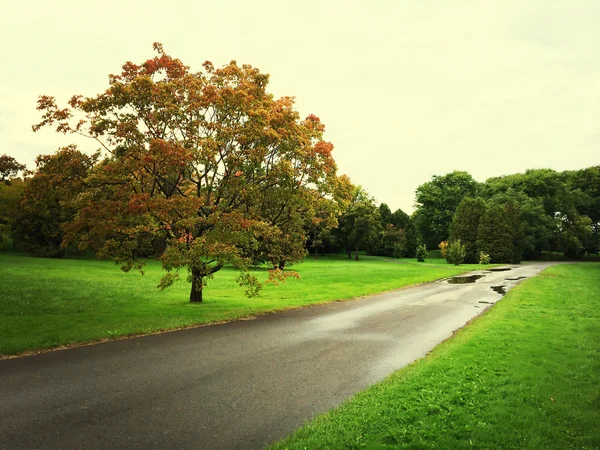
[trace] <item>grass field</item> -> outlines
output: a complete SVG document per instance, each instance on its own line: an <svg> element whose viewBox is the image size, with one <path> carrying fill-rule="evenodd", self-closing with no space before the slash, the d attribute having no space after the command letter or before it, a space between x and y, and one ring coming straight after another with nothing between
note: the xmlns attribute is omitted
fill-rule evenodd
<svg viewBox="0 0 600 450"><path fill-rule="evenodd" d="M158 261L150 261L143 276L138 273L123 273L112 262L89 259L43 259L11 254L0 254L0 355L10 355L36 350L189 326L250 316L264 312L336 300L342 300L395 289L414 284L430 281L481 267L465 265L456 268L439 259L428 259L426 263L418 263L414 260L404 260L400 263L392 263L382 259L365 257L362 261L356 262L340 257L323 257L318 260L309 259L293 268L300 273L301 279L289 279L278 287L269 285L263 289L259 298L247 299L235 281L236 272L224 268L211 280L204 294L205 300L201 305L188 304L189 284L183 281L162 292L155 289L162 273ZM266 278L266 271L259 271L258 275Z"/></svg>
<svg viewBox="0 0 600 450"><path fill-rule="evenodd" d="M427 356L356 396L346 404L306 425L288 439L276 445L273 449L427 449L537 449L600 448L600 264L583 264L554 266L510 291L502 301Z"/></svg>

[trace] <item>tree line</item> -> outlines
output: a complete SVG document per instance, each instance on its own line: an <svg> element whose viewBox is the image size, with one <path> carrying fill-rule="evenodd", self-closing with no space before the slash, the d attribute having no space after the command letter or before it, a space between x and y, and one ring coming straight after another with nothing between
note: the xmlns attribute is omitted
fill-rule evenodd
<svg viewBox="0 0 600 450"><path fill-rule="evenodd" d="M287 269L309 253L341 252L358 261L360 251L392 258L423 256L443 242L460 240L465 247L465 262L476 262L478 252L486 251L494 262L511 262L540 256L543 251L559 250L572 257L598 251L599 183L598 167L560 173L549 170L536 170L477 183L466 171L435 177L417 188L417 209L412 215L376 202L363 187L354 185L346 175L339 175L332 155L333 145L323 139L325 127L314 114L301 119L290 96L277 99L267 92L269 76L250 66L232 62L218 69L206 61L202 71L194 72L155 43L156 56L139 64L125 62L119 75L109 75L109 87L94 97L73 96L65 107L60 107L53 96L41 96L37 102L42 120L33 126L33 131L52 126L58 133L84 135L94 140L100 148L90 155L69 144L52 154L37 156L35 169L18 177L26 168L9 155L0 156L0 240L8 238L36 256L61 257L70 252L93 252L97 257L112 259L124 270L143 270L144 258L159 257L165 271L158 288L164 289L184 275L191 283L190 302L201 302L204 285L226 264L239 270L238 281L248 296L257 295L262 285L248 268L262 264L270 265L269 281L275 283L295 273Z"/></svg>
<svg viewBox="0 0 600 450"><path fill-rule="evenodd" d="M579 170L558 172L550 169L534 169L521 173L491 178L479 184L466 172L457 171L441 176L434 176L432 180L419 186L416 192L417 208L413 216L420 237L429 248L436 248L443 242L460 240L465 247L465 262L479 263L479 253L483 252L490 256L491 262L519 262L523 259L539 259L544 252L560 252L570 258L580 258L586 254L598 254L600 243L600 165Z"/></svg>

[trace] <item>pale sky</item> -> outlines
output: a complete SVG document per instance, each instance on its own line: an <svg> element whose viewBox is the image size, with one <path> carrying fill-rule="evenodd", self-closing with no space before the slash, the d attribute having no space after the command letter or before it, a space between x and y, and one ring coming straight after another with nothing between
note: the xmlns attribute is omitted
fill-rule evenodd
<svg viewBox="0 0 600 450"><path fill-rule="evenodd" d="M33 134L30 126L40 119L35 107L38 94L55 95L62 104L73 94L93 95L107 89L109 73L117 73L125 61L141 62L153 56L152 42L162 42L166 51L198 71L206 59L221 67L231 60L252 65L271 75L270 92L277 96L295 96L300 115L316 114L326 125L326 139L332 142L340 173L347 173L355 184L361 184L379 201L412 212L415 188L435 175L465 169L478 180L544 166L562 171L600 164L600 0L530 0L296 1L154 1L3 1L0 17L0 39L4 46L0 74L0 154L7 153L32 168L34 157L75 141L84 152L97 149L93 142L56 134L49 129Z"/></svg>

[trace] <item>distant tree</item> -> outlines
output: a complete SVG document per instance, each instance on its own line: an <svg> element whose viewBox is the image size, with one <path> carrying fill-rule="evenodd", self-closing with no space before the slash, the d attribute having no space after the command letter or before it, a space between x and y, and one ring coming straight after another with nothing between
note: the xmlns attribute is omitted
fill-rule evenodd
<svg viewBox="0 0 600 450"><path fill-rule="evenodd" d="M564 203L567 202L568 190L564 182L562 174L550 169L531 169L522 174L520 173L486 180L482 190L488 198L501 194L505 194L510 191L520 192L531 198L539 198L542 202L547 215L551 216L557 211L564 209Z"/></svg>
<svg viewBox="0 0 600 450"><path fill-rule="evenodd" d="M478 231L477 248L489 255L491 263L516 263L520 262L521 256L521 250L519 246L519 239L521 235L518 209L514 203L508 203L504 204L496 203L491 203L481 218L479 224Z"/></svg>
<svg viewBox="0 0 600 450"><path fill-rule="evenodd" d="M576 193L574 196L574 206L579 214L587 216L591 219L591 223L593 236L593 243L589 251L598 254L600 246L600 166L594 166L571 172L565 172L565 181L571 190Z"/></svg>
<svg viewBox="0 0 600 450"><path fill-rule="evenodd" d="M69 146L60 149L52 155L39 155L36 159L36 169L32 177L26 185L15 215L14 224L14 235L22 243L27 251L38 256L49 257L63 257L66 249L62 245L65 224L73 220L77 211L75 200L86 188L86 179L90 170L96 161L97 155L89 156L77 150L75 146Z"/></svg>
<svg viewBox="0 0 600 450"><path fill-rule="evenodd" d="M477 240L479 224L481 218L485 212L487 207L485 201L480 197L475 198L469 197L465 197L459 204L455 212L450 228L450 241L460 241L465 248L464 263L477 263L479 254L477 246Z"/></svg>
<svg viewBox="0 0 600 450"><path fill-rule="evenodd" d="M385 203L381 203L379 207L379 213L382 226L384 228L389 224L393 224L392 212L388 205Z"/></svg>
<svg viewBox="0 0 600 450"><path fill-rule="evenodd" d="M402 256L412 258L416 257L417 241L417 231L412 218L401 209L398 209L392 213L391 222L396 228L404 230L404 232L406 239L406 244L404 252Z"/></svg>
<svg viewBox="0 0 600 450"><path fill-rule="evenodd" d="M348 258L351 258L351 252L354 251L354 259L359 260L358 252L362 246L369 245L373 240L377 239L381 230L381 222L378 209L375 205L374 200L360 185L355 188L352 200L348 208L342 217L340 230L344 240Z"/></svg>
<svg viewBox="0 0 600 450"><path fill-rule="evenodd" d="M395 251L393 242L399 238L398 229L393 225L392 218L392 213L389 207L386 203L381 203L379 207L379 214L381 226L379 236L371 241L367 249L367 253L382 256L386 256L390 257L394 255Z"/></svg>
<svg viewBox="0 0 600 450"><path fill-rule="evenodd" d="M11 179L16 177L20 172L25 170L26 166L16 161L16 159L6 154L2 154L4 155L0 155L0 183L9 184Z"/></svg>
<svg viewBox="0 0 600 450"><path fill-rule="evenodd" d="M555 219L555 224L554 239L559 250L563 252L564 256L571 258L581 258L586 252L591 252L595 247L594 236L591 218L581 215L574 211L570 211L569 214L563 213L557 213Z"/></svg>
<svg viewBox="0 0 600 450"><path fill-rule="evenodd" d="M416 225L423 242L430 248L437 248L438 243L449 238L449 228L455 211L462 199L467 196L475 197L478 189L478 184L468 172L455 171L442 176L434 176L431 181L425 183L418 187L416 193L417 208L415 212Z"/></svg>
<svg viewBox="0 0 600 450"><path fill-rule="evenodd" d="M17 213L19 203L24 191L25 183L21 178L11 178L7 180L9 184L1 185L0 183L0 248L4 245L11 236L15 217Z"/></svg>
<svg viewBox="0 0 600 450"><path fill-rule="evenodd" d="M390 257L399 258L404 255L406 248L406 235L404 229L399 229L390 223L381 231L381 240L383 248L382 255Z"/></svg>

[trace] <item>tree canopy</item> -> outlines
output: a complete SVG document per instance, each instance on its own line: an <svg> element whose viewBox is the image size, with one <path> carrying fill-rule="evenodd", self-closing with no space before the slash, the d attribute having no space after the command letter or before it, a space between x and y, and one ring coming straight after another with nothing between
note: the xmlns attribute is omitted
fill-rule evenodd
<svg viewBox="0 0 600 450"><path fill-rule="evenodd" d="M429 248L436 248L440 242L446 240L450 234L449 230L455 210L464 197L469 196L474 197L477 193L478 185L471 175L463 171L455 171L442 176L434 175L432 180L419 186L416 191L417 210L415 214L416 224L423 241Z"/></svg>

